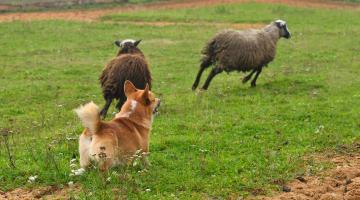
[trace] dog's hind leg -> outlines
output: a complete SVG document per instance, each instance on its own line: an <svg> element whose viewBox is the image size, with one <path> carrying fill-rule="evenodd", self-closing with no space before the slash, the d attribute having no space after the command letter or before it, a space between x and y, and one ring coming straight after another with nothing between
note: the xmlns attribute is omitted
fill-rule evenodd
<svg viewBox="0 0 360 200"><path fill-rule="evenodd" d="M100 148L101 149L97 150L97 157L99 164L99 169L104 172L105 171L106 171L112 166L114 157L114 154L110 151L108 151L112 149L106 149L106 144L101 144L105 146L100 146Z"/></svg>
<svg viewBox="0 0 360 200"><path fill-rule="evenodd" d="M79 139L79 146L80 162L80 166L83 168L85 168L89 166L90 164L90 151L91 137L87 131L87 129L85 129L81 135Z"/></svg>

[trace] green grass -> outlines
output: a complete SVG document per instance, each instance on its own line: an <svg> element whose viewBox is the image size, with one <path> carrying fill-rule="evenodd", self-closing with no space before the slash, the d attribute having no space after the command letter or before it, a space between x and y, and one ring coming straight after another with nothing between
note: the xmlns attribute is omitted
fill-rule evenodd
<svg viewBox="0 0 360 200"><path fill-rule="evenodd" d="M360 129L359 55L360 31L360 13L355 11L338 10L304 9L284 6L249 3L157 12L153 11L112 15L103 18L108 22L88 23L57 21L17 22L0 24L0 117L0 128L12 130L8 137L1 136L0 149L0 190L6 190L18 187L35 187L52 184L63 186L72 181L83 186L77 198L106 199L114 195L113 187L130 198L153 199L194 199L216 197L246 196L254 192L266 193L278 187L274 183L288 180L304 172L303 155L336 149L340 146L358 141ZM71 177L69 162L74 156L78 158L78 137L83 129L72 110L81 104L92 100L102 106L103 102L98 81L98 76L106 62L116 54L116 49L112 42L117 38L142 38L141 47L150 62L154 80L153 90L163 101L159 116L154 121L151 139L150 170L138 172L139 168L115 169L102 176L94 169L79 177ZM201 47L220 27L208 25L178 25L161 27L115 23L119 21L187 21L265 23L278 18L286 19L293 36L291 40L281 39L278 44L277 58L259 77L257 89L241 84L242 73L220 74L213 81L208 91L194 94L190 89L198 69ZM7 154L5 139L9 142L10 149L16 168L11 167ZM26 181L30 175L39 175L37 181L31 184ZM209 70L202 77L202 84Z"/></svg>

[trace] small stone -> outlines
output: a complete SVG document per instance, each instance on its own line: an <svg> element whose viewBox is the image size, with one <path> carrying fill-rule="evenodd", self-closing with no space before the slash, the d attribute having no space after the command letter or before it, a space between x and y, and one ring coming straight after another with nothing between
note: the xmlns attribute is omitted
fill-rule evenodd
<svg viewBox="0 0 360 200"><path fill-rule="evenodd" d="M282 191L285 192L291 192L291 188L285 185L282 187Z"/></svg>
<svg viewBox="0 0 360 200"><path fill-rule="evenodd" d="M301 182L306 183L307 182L306 179L301 176L299 176L295 178Z"/></svg>
<svg viewBox="0 0 360 200"><path fill-rule="evenodd" d="M345 183L345 185L349 185L348 184L352 183L352 180L348 178L346 178Z"/></svg>

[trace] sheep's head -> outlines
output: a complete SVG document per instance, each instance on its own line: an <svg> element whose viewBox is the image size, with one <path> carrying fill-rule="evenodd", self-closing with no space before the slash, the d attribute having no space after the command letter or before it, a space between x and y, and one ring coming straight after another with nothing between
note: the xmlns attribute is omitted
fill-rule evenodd
<svg viewBox="0 0 360 200"><path fill-rule="evenodd" d="M118 55L129 53L132 54L142 54L142 52L137 47L141 40L126 39L124 40L119 40L115 41L115 45L119 47L120 47L120 52L119 50Z"/></svg>
<svg viewBox="0 0 360 200"><path fill-rule="evenodd" d="M280 32L280 36L285 38L287 39L291 38L291 34L288 29L287 24L285 21L281 20L277 20L274 22L277 27L279 28Z"/></svg>
<svg viewBox="0 0 360 200"><path fill-rule="evenodd" d="M115 41L115 43L118 47L122 48L126 48L137 47L138 45L141 41L141 40L125 39L126 40L121 40L123 41L119 40Z"/></svg>

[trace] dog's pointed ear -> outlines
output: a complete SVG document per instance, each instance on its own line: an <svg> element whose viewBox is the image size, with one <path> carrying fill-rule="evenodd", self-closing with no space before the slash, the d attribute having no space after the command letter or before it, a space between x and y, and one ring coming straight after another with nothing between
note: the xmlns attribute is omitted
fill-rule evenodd
<svg viewBox="0 0 360 200"><path fill-rule="evenodd" d="M114 42L116 46L121 47L121 40L117 40Z"/></svg>
<svg viewBox="0 0 360 200"><path fill-rule="evenodd" d="M127 97L133 93L137 91L137 89L133 84L131 81L127 80L126 80L124 84L124 92L126 96Z"/></svg>
<svg viewBox="0 0 360 200"><path fill-rule="evenodd" d="M147 83L142 95L142 99L143 99L145 105L149 105L151 102L150 103L149 92L149 84Z"/></svg>
<svg viewBox="0 0 360 200"><path fill-rule="evenodd" d="M138 40L134 42L134 46L139 46L137 45L141 42L141 38L140 40Z"/></svg>

